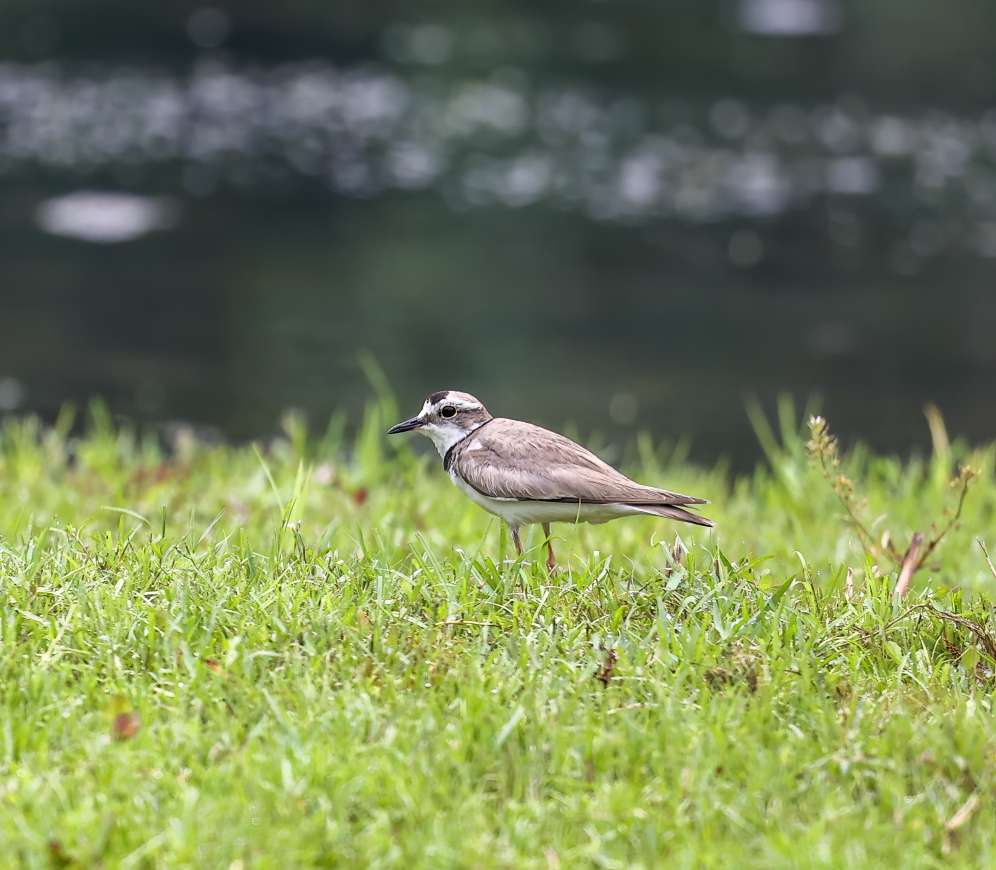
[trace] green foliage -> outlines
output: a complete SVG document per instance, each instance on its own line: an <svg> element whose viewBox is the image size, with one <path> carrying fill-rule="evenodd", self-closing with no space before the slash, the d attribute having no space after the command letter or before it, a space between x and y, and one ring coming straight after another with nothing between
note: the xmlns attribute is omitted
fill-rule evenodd
<svg viewBox="0 0 996 870"><path fill-rule="evenodd" d="M892 599L898 569L869 555L795 423L764 435L769 464L744 477L688 467L643 441L636 476L711 498L716 533L639 518L596 527L554 527L562 572L547 576L538 532L524 559L515 560L497 525L453 488L434 461L381 438L390 408L371 407L354 444L337 422L317 442L291 417L282 438L256 447L209 446L180 431L168 447L115 426L98 409L83 439L69 438L70 420L49 431L30 420L8 423L0 434L0 861L8 866L240 867L353 866L988 866L996 856L996 725L993 720L993 576L975 539L991 531L996 508L992 448L970 455L957 441L927 460L898 461L859 450L834 457L860 497L870 536L886 518L894 540L906 540L952 511L951 477L967 460L978 473L958 521L916 574L905 602Z"/></svg>

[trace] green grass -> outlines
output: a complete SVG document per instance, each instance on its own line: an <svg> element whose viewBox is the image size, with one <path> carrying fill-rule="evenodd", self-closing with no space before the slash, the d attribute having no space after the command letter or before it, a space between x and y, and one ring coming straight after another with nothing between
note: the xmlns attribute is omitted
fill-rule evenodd
<svg viewBox="0 0 996 870"><path fill-rule="evenodd" d="M563 570L549 578L535 531L525 560L516 561L499 525L452 488L434 459L381 437L393 408L371 408L359 437L348 445L338 425L312 439L292 420L283 439L256 448L204 445L181 434L171 453L97 418L79 441L25 420L6 424L0 442L0 865L169 868L353 866L447 867L743 867L992 866L996 860L994 664L968 623L996 634L990 596L996 583L974 539L993 533L996 510L995 450L977 451L972 460L980 473L956 528L917 575L909 598L894 603L895 567L874 569L787 414L780 433L760 432L769 458L755 473L741 477L692 467L643 440L627 469L641 478L711 498L715 533L641 518L594 527L554 526ZM844 461L877 528L904 542L955 503L948 481L966 449L958 444L920 461L903 462L855 450ZM669 555L677 531L690 551L679 565ZM855 595L844 597L846 569L854 569Z"/></svg>

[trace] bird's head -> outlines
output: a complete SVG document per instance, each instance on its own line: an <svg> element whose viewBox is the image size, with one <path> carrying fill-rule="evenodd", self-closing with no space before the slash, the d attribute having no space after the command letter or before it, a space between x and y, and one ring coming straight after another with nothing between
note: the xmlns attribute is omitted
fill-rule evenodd
<svg viewBox="0 0 996 870"><path fill-rule="evenodd" d="M470 394L453 390L443 390L432 393L427 397L419 414L390 428L387 434L394 434L416 430L430 439L442 457L454 445L493 417L482 403Z"/></svg>

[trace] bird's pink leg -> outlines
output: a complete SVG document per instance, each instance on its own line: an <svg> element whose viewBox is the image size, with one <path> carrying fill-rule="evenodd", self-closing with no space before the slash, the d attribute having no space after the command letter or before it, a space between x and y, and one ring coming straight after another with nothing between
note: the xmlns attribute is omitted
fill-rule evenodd
<svg viewBox="0 0 996 870"><path fill-rule="evenodd" d="M542 526L546 540L548 555L546 562L547 571L553 572L557 566L556 560L552 544L552 540L550 527L550 523L543 523Z"/></svg>

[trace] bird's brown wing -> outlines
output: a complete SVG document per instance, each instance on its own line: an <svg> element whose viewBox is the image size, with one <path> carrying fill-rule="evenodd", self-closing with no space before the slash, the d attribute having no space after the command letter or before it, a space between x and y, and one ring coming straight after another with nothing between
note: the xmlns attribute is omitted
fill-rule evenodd
<svg viewBox="0 0 996 870"><path fill-rule="evenodd" d="M482 494L494 498L545 501L564 501L594 504L617 503L635 505L681 505L704 504L706 500L638 484L608 465L583 447L563 436L525 422L496 418L468 438L456 453L453 464L455 471L471 486Z"/></svg>

